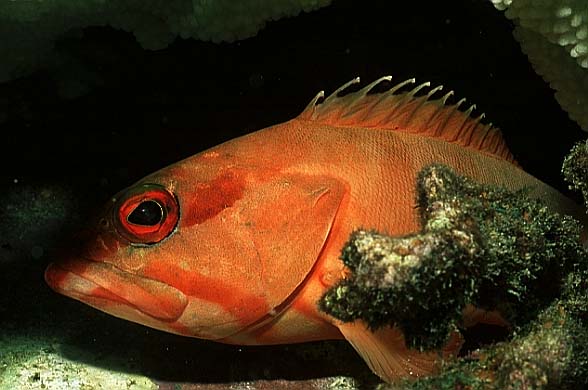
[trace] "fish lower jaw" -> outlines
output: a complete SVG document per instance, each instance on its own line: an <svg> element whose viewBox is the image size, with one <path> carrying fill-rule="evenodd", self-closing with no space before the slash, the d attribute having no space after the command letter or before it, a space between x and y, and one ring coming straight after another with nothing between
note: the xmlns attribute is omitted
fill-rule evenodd
<svg viewBox="0 0 588 390"><path fill-rule="evenodd" d="M50 263L45 272L45 279L47 283L54 291L82 302L114 316L123 317L117 313L123 310L126 314L124 318L138 323L154 322L170 323L178 319L183 313L186 306L186 297L180 292L174 288L155 281L134 277L134 282L123 285L120 271L108 265L83 260L84 265L70 269L68 262L62 263ZM140 314L141 321L133 318L127 318L132 311ZM149 290L156 290L155 285L163 291L161 298ZM113 290L102 285L107 282L116 285ZM83 262L78 261L78 265Z"/></svg>
<svg viewBox="0 0 588 390"><path fill-rule="evenodd" d="M95 283L87 279L81 277L61 267L55 263L50 263L46 270L44 276L48 285L56 292L75 299L81 300L85 297L91 296L93 292L101 287Z"/></svg>

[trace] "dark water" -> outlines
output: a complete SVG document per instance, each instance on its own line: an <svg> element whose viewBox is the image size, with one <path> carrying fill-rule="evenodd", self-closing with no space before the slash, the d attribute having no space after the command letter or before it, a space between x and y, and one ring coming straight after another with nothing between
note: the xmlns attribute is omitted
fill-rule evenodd
<svg viewBox="0 0 588 390"><path fill-rule="evenodd" d="M135 371L167 382L226 383L239 380L278 379L304 380L346 374L373 379L351 348L341 342L307 350L303 347L237 348L178 338L114 319L49 291L41 275L56 248L114 193L146 174L226 140L295 117L321 88L329 92L358 75L365 83L389 73L397 82L411 77L455 90L458 98L465 97L501 129L514 155L527 171L558 188L566 190L558 172L565 152L584 135L559 107L546 83L535 74L511 33L513 25L487 1L478 0L442 2L339 1L321 10L270 23L255 37L233 43L218 44L178 39L164 51L143 50L130 34L105 27L91 27L58 41L56 49L72 60L59 69L42 69L24 78L0 85L0 121L2 153L1 188L2 216L0 242L0 328L12 335L45 335L68 341L61 353L75 358L78 349L137 361L131 365Z"/></svg>

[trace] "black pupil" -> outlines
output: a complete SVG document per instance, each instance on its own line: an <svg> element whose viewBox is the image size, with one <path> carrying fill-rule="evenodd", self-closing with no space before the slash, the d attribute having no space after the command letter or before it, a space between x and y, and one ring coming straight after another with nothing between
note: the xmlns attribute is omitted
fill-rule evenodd
<svg viewBox="0 0 588 390"><path fill-rule="evenodd" d="M161 206L156 202L151 200L147 200L140 203L131 213L127 218L128 222L138 225L151 226L158 225L156 224L160 223L163 217L163 212Z"/></svg>

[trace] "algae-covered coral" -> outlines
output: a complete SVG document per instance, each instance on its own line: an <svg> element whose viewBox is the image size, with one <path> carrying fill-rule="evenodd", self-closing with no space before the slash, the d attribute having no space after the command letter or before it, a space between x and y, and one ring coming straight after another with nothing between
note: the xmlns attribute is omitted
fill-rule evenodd
<svg viewBox="0 0 588 390"><path fill-rule="evenodd" d="M424 169L419 176L419 205L423 219L423 231L417 234L398 238L386 237L373 232L358 231L353 235L343 251L342 259L352 272L352 276L342 282L323 297L321 304L325 311L344 321L363 319L374 329L388 323L394 323L404 331L409 345L426 349L441 347L450 331L460 325L463 310L467 304L489 310L499 310L503 317L513 326L524 323L560 293L561 285L553 280L562 280L576 265L583 251L578 239L579 225L572 217L556 215L538 200L532 198L523 190L516 192L477 184L443 166L434 165ZM563 243L560 237L571 237Z"/></svg>
<svg viewBox="0 0 588 390"><path fill-rule="evenodd" d="M588 208L588 141L584 142L580 142L575 145L565 159L562 168L562 172L565 179L569 184L570 189L579 190L582 194L586 203L586 207Z"/></svg>
<svg viewBox="0 0 588 390"><path fill-rule="evenodd" d="M418 178L418 203L422 219L422 232L403 237L387 237L376 232L356 231L343 250L342 259L352 274L325 294L319 303L322 310L343 321L364 320L373 330L389 323L398 326L404 333L408 346L423 350L442 347L452 331L468 326L463 314L468 305L494 312L494 321L510 328L510 341L488 346L458 360L446 363L438 375L415 382L403 382L392 388L433 389L467 388L472 389L573 389L588 384L588 329L585 322L588 317L588 256L580 242L580 224L572 218L551 212L541 201L530 197L525 189L513 193L498 187L482 185L458 175L446 166L434 165L424 168Z"/></svg>
<svg viewBox="0 0 588 390"><path fill-rule="evenodd" d="M570 305L567 297L555 301L538 315L537 319L521 329L507 342L498 343L473 352L468 356L444 365L439 374L416 382L404 381L396 384L380 386L383 389L393 390L402 389L408 390L457 389L482 390L549 389L583 389L588 383L588 357L587 353L588 337L587 324Z"/></svg>

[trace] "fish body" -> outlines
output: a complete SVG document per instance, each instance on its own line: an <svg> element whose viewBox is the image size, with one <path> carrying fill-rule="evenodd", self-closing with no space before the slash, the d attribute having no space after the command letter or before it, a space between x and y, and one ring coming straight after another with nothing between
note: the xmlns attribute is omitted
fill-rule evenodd
<svg viewBox="0 0 588 390"><path fill-rule="evenodd" d="M414 96L425 84L403 93L396 93L398 86L380 95L367 93L378 83L390 81L387 76L356 92L340 97L335 93L319 104L320 93L299 116L289 121L229 141L156 172L116 195L87 235L80 250L49 265L44 278L53 289L115 316L169 332L234 344L279 344L342 338L349 340L376 373L389 382L399 377L431 373L439 355L406 350L401 333L393 327L370 333L361 323L343 324L319 311L317 303L326 290L347 274L339 256L351 233L362 226L392 235L403 235L420 230L415 190L417 173L426 165L440 162L481 183L500 185L512 190L529 187L555 211L577 214L577 206L557 191L523 171L513 159L498 131L450 105L446 105L447 94L438 100L430 98L439 88L421 97ZM454 353L460 345L454 338L442 352Z"/></svg>

